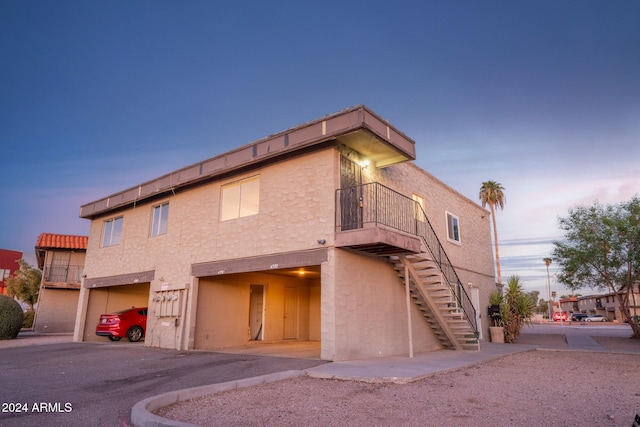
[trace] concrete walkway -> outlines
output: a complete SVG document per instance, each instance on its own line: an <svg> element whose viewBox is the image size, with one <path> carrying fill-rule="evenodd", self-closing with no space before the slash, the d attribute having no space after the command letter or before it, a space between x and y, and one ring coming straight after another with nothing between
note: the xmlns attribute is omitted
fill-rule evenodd
<svg viewBox="0 0 640 427"><path fill-rule="evenodd" d="M340 362L334 362L310 368L305 371L307 375L317 378L332 379L355 380L367 382L383 382L406 383L418 380L437 373L450 371L485 362L508 355L536 349L532 345L482 343L480 351L460 351L442 350L418 354L411 358L407 356L395 356Z"/></svg>
<svg viewBox="0 0 640 427"><path fill-rule="evenodd" d="M601 352L607 352L608 350L593 339L591 336L583 334L577 335L571 334L566 335L567 343L569 349L575 350L579 350Z"/></svg>
<svg viewBox="0 0 640 427"><path fill-rule="evenodd" d="M30 346L62 343L67 342L71 342L73 337L73 333L49 333L43 334L31 331L32 330L22 330L16 339L0 340L0 348L6 348Z"/></svg>

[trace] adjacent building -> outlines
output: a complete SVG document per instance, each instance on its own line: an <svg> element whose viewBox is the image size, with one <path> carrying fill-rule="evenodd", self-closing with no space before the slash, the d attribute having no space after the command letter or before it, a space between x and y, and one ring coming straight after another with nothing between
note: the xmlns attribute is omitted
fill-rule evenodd
<svg viewBox="0 0 640 427"><path fill-rule="evenodd" d="M7 295L6 280L10 278L14 273L20 269L19 260L23 259L22 258L22 252L18 251L8 250L4 249L0 249L0 295Z"/></svg>
<svg viewBox="0 0 640 427"><path fill-rule="evenodd" d="M149 306L145 346L175 349L218 349L271 342L316 341L321 359L337 361L443 349L477 349L489 325L483 314L495 285L489 212L415 165L415 142L365 106L356 106L287 130L81 206L80 216L91 221L74 335L74 341L104 340L94 334L100 314L132 307Z"/></svg>
<svg viewBox="0 0 640 427"><path fill-rule="evenodd" d="M84 268L88 236L83 236L43 233L38 237L35 249L38 268L42 271L42 277L33 329L38 332L63 333L71 333L74 329L79 296Z"/></svg>
<svg viewBox="0 0 640 427"><path fill-rule="evenodd" d="M559 300L563 310L575 313L581 313L589 315L594 315L599 314L611 321L617 321L622 322L625 320L620 309L615 293L605 293L607 294L592 295L576 297L571 297ZM636 316L640 315L640 292L634 289L634 292L630 292L629 297L629 311L631 316Z"/></svg>

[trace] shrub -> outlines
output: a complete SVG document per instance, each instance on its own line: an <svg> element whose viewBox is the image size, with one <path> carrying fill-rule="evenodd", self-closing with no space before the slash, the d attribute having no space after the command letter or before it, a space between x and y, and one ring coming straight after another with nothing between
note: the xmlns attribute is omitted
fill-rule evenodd
<svg viewBox="0 0 640 427"><path fill-rule="evenodd" d="M31 310L27 310L29 311L24 312L24 315L23 328L32 328L35 316L35 311Z"/></svg>
<svg viewBox="0 0 640 427"><path fill-rule="evenodd" d="M513 275L508 279L507 288L504 297L504 301L501 307L501 319L504 326L505 342L512 343L516 341L520 334L522 327L526 324L530 323L533 313L534 305L529 295L523 291L522 284L518 276Z"/></svg>
<svg viewBox="0 0 640 427"><path fill-rule="evenodd" d="M13 299L4 295L0 295L0 339L11 339L16 338L22 327L24 320L24 315L21 306Z"/></svg>

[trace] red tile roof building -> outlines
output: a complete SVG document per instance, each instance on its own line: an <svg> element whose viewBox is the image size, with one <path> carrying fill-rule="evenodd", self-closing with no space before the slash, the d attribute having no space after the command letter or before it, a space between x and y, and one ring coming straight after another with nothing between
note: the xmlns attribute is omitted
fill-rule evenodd
<svg viewBox="0 0 640 427"><path fill-rule="evenodd" d="M69 235L46 233L42 233L38 238L35 248L36 255L39 268L43 269L45 254L47 249L79 250L86 251L89 236Z"/></svg>

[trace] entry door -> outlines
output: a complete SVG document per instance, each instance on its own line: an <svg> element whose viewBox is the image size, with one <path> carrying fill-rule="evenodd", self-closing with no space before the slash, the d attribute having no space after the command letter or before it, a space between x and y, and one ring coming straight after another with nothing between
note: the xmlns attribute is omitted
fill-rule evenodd
<svg viewBox="0 0 640 427"><path fill-rule="evenodd" d="M340 183L341 189L340 193L341 225L341 231L349 230L358 228L362 228L362 216L360 200L362 196L362 180L361 167L345 157L341 155L341 168Z"/></svg>
<svg viewBox="0 0 640 427"><path fill-rule="evenodd" d="M296 339L298 338L298 289L294 287L285 287L284 292L284 324L283 339L287 340Z"/></svg>
<svg viewBox="0 0 640 427"><path fill-rule="evenodd" d="M264 293L265 285L256 285L252 284L250 288L250 304L249 325L251 337L251 340L263 340L264 334L264 299L265 291Z"/></svg>

